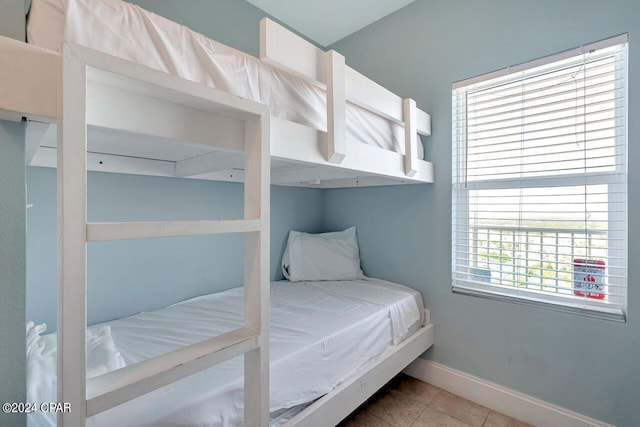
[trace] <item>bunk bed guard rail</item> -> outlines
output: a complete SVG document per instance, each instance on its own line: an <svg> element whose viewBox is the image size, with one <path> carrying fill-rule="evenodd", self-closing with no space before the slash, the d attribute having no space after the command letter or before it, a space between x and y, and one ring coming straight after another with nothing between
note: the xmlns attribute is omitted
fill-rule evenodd
<svg viewBox="0 0 640 427"><path fill-rule="evenodd" d="M337 164L341 163L347 154L346 127L346 105L347 101L364 108L404 127L405 131L405 149L404 162L405 174L412 178L416 173L418 134L431 135L431 123L429 115L416 107L415 101L409 98L403 99L346 65L344 56L333 50L325 52L268 18L262 18L260 25L260 58L266 62L285 70L325 89L327 93L327 120L326 151L327 161Z"/></svg>

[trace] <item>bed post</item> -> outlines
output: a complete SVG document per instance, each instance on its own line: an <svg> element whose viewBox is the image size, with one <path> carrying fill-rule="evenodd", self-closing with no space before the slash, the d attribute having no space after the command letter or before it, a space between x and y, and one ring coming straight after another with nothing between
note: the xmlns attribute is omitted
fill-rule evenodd
<svg viewBox="0 0 640 427"><path fill-rule="evenodd" d="M405 98L402 103L403 119L405 126L405 151L404 160L405 174L410 177L413 177L417 172L416 166L417 154L417 109L415 100L409 98Z"/></svg>
<svg viewBox="0 0 640 427"><path fill-rule="evenodd" d="M259 347L244 354L244 425L268 427L269 423L269 322L270 268L269 254L270 246L270 126L270 113L267 111L258 118L245 121L245 197L244 201L245 219L260 219L260 231L246 234L245 241L245 326L260 335Z"/></svg>
<svg viewBox="0 0 640 427"><path fill-rule="evenodd" d="M58 221L58 270L57 347L58 351L57 364L57 401L70 405L70 411L58 412L58 427L80 427L85 425L86 411L86 351L85 347L86 325L86 165L86 66L75 56L70 54L66 45L63 50L63 71L61 75L60 86L61 116L58 123L58 159L57 163Z"/></svg>
<svg viewBox="0 0 640 427"><path fill-rule="evenodd" d="M327 91L327 161L338 164L342 162L346 155L346 80L345 57L333 50L325 53L325 71Z"/></svg>

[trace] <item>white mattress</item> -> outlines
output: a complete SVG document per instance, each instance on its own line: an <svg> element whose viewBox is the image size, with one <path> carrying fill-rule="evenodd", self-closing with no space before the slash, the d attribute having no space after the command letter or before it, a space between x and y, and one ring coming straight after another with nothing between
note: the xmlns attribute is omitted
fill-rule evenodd
<svg viewBox="0 0 640 427"><path fill-rule="evenodd" d="M65 40L104 52L249 99L269 105L274 116L326 131L326 92L304 80L276 68L254 57L219 43L174 22L147 11L137 6L118 0L33 0L29 16L27 34L29 42L59 52ZM404 128L390 121L352 104L347 104L347 139L380 147L404 154ZM423 158L423 144L418 144L418 157Z"/></svg>
<svg viewBox="0 0 640 427"><path fill-rule="evenodd" d="M274 412L313 401L331 390L388 349L416 331L422 323L423 303L419 293L407 287L375 279L352 281L299 283L275 282L271 285L270 410ZM89 419L87 426L236 426L242 423L243 399L242 358L236 358L99 414ZM132 364L240 327L243 321L243 288L235 288L227 291L195 298L152 312L148 312L93 326L89 329L110 326L114 344L127 365ZM34 412L28 418L30 427L55 425L54 416ZM56 334L42 336L46 354L55 348Z"/></svg>

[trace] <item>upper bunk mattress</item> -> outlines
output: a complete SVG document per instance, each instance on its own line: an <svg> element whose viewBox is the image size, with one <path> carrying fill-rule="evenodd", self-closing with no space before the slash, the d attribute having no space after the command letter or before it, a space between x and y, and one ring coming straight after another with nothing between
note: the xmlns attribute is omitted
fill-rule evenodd
<svg viewBox="0 0 640 427"><path fill-rule="evenodd" d="M396 344L418 330L422 323L423 305L421 295L408 287L374 279L352 281L291 283L286 281L271 283L270 354L270 411L274 412L310 402L322 396ZM90 327L87 334L89 342L101 332L109 331L113 342L103 348L121 359L123 365L130 365L241 327L244 321L244 288L235 288L230 290L195 298L157 310L123 318ZM87 426L235 426L243 424L243 360L237 357L87 419ZM55 401L55 362L49 362L51 373L43 370L45 358L55 361L56 333L39 337L37 344L28 343L27 379L28 401ZM106 351L99 354L88 348L87 377L117 368L107 362ZM28 415L29 427L55 425L55 414L36 412Z"/></svg>
<svg viewBox="0 0 640 427"><path fill-rule="evenodd" d="M245 98L269 105L273 116L322 130L327 131L326 93L323 89L266 63L256 58L208 38L183 26L134 5L118 0L33 0L28 18L27 35L29 43L60 52L64 42L68 41L116 56ZM404 154L404 128L382 117L348 102L347 109L347 139L387 149ZM423 145L418 143L418 157L423 158Z"/></svg>

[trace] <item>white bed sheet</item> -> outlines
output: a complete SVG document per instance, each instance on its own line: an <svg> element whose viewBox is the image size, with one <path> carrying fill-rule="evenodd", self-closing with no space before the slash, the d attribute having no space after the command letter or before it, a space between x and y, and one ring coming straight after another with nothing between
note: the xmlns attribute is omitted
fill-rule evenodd
<svg viewBox="0 0 640 427"><path fill-rule="evenodd" d="M322 396L391 347L416 331L423 323L422 295L408 287L375 279L353 281L327 282L274 282L271 287L270 408L272 412L310 402ZM236 358L92 417L88 421L87 426L241 426L243 409L242 358ZM224 292L197 297L156 311L142 313L91 327L109 326L116 348L129 365L240 327L243 321L243 288L235 288ZM29 414L29 427L55 425L55 418L41 413ZM55 347L55 333L43 337L48 347Z"/></svg>
<svg viewBox="0 0 640 427"><path fill-rule="evenodd" d="M269 105L274 116L326 131L326 92L304 80L276 68L254 57L210 39L183 26L131 4L118 0L33 0L30 11L27 32L29 42L58 52L66 40L104 52L249 99ZM380 147L404 154L404 128L390 121L352 104L347 105L347 139ZM423 158L423 144L418 144L418 157Z"/></svg>

